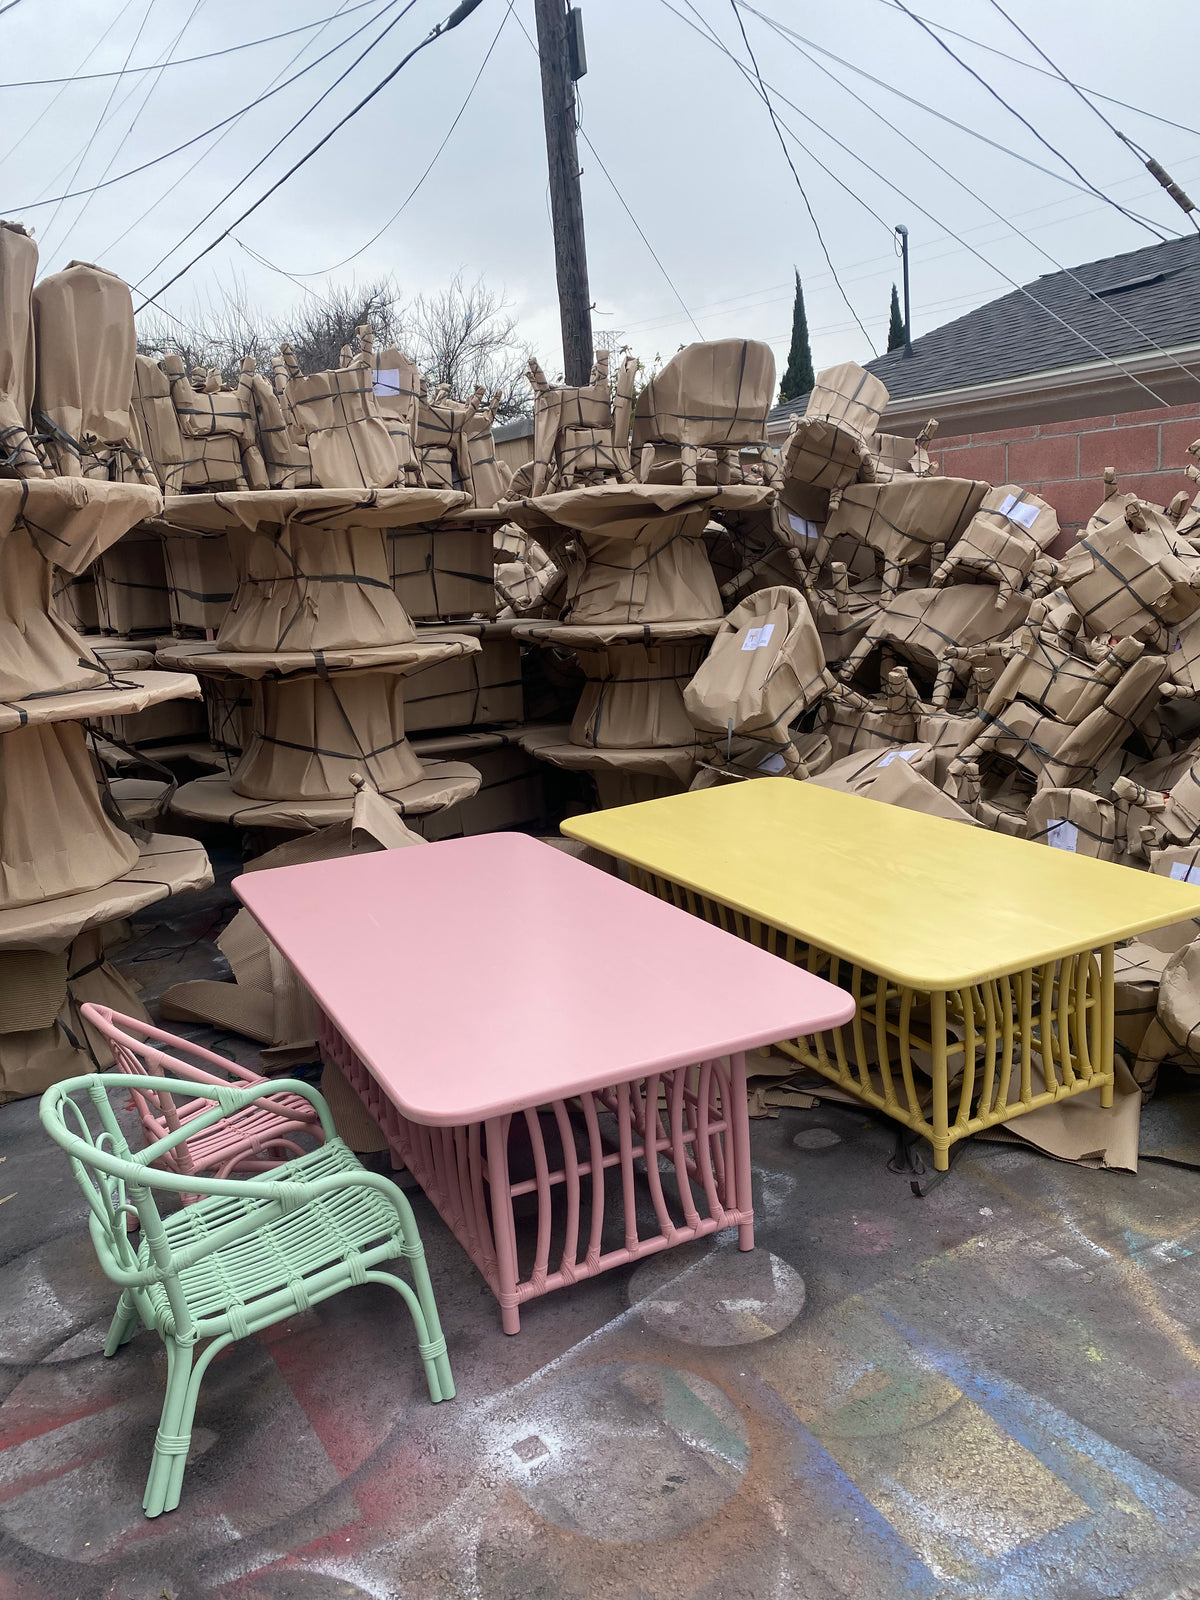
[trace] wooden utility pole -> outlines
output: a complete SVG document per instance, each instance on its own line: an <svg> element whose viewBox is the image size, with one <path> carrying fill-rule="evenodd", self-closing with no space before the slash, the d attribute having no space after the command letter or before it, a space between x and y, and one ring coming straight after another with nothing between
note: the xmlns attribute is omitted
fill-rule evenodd
<svg viewBox="0 0 1200 1600"><path fill-rule="evenodd" d="M565 383L580 387L589 381L593 359L591 313L579 165L576 140L575 107L566 0L535 0L535 17L540 63L558 292L560 304Z"/></svg>

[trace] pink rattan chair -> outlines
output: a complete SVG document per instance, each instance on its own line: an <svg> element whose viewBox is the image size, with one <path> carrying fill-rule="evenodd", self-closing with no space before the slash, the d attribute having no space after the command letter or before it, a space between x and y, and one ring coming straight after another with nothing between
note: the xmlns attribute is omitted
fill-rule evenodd
<svg viewBox="0 0 1200 1600"><path fill-rule="evenodd" d="M250 1087L267 1082L265 1078L236 1063L163 1030L92 1003L81 1006L81 1016L108 1042L116 1067L130 1077L133 1102L139 1114L146 1144L156 1142L212 1110L215 1096L204 1096L203 1086ZM320 1121L313 1106L296 1094L283 1093L259 1100L175 1145L155 1163L178 1174L203 1174L221 1178L234 1174L262 1173L324 1141ZM138 1079L160 1080L165 1077L180 1078L199 1092L178 1096L139 1085ZM310 1144L297 1144L295 1134L309 1134Z"/></svg>

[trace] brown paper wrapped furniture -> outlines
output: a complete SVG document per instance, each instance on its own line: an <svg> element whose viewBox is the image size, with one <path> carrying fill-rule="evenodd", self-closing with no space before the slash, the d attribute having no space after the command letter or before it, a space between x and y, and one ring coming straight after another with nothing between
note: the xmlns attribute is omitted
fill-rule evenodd
<svg viewBox="0 0 1200 1600"><path fill-rule="evenodd" d="M33 239L20 224L0 220L0 470L24 479L43 477L45 470L33 434L31 415L35 385L35 365L32 296L39 252Z"/></svg>
<svg viewBox="0 0 1200 1600"><path fill-rule="evenodd" d="M998 585L995 603L998 610L1021 588L1039 557L1051 547L1059 532L1058 518L1050 504L1016 485L1005 484L988 490L980 506L945 559L931 574L930 585L936 589L962 573L973 583L984 581Z"/></svg>
<svg viewBox="0 0 1200 1600"><path fill-rule="evenodd" d="M142 449L131 405L136 344L132 298L129 287L113 273L73 260L64 270L38 281L32 295L36 365L34 418L50 468L59 475L154 485L158 480Z"/></svg>
<svg viewBox="0 0 1200 1600"><path fill-rule="evenodd" d="M1176 628L1200 610L1200 556L1187 539L1180 536L1163 510L1130 494L1108 498L1090 521L1076 545L1062 561L1057 576L1072 605L1081 614L1085 634L1125 636L1136 633L1165 649L1168 629Z"/></svg>
<svg viewBox="0 0 1200 1600"><path fill-rule="evenodd" d="M777 748L791 771L799 764L792 745L792 724L820 702L835 682L825 665L819 637L804 595L795 588L779 587L762 590L742 602L723 620L704 661L683 693L684 705L692 726L704 735L707 752L738 735L753 738Z"/></svg>
<svg viewBox="0 0 1200 1600"><path fill-rule="evenodd" d="M807 515L815 502L799 503L800 498L792 492L793 486L821 493L825 498L825 506L817 506L822 518L830 496L858 480L871 454L871 444L889 397L884 383L854 363L845 363L818 373L803 418L796 418L783 450L784 505L797 504L797 508Z"/></svg>
<svg viewBox="0 0 1200 1600"><path fill-rule="evenodd" d="M744 481L739 455L741 448L765 446L766 424L775 389L775 361L769 346L757 341L732 339L687 345L650 379L638 397L633 423L632 448L640 481L647 481L658 460L669 451L678 456L683 485L696 485L698 451L714 452L716 484ZM767 468L774 475L773 459Z"/></svg>
<svg viewBox="0 0 1200 1600"><path fill-rule="evenodd" d="M631 356L622 361L613 394L609 389L609 352L598 352L589 384L578 388L550 385L536 359L529 360L529 379L534 391L534 454L530 492L535 497L572 487L578 479L589 485L613 479L625 484L633 481L629 452L629 439L637 363Z"/></svg>

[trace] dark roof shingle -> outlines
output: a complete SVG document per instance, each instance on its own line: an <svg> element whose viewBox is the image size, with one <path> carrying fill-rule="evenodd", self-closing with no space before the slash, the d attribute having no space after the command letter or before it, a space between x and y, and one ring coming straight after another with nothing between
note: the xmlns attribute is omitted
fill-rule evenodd
<svg viewBox="0 0 1200 1600"><path fill-rule="evenodd" d="M987 304L914 340L910 359L897 350L868 362L866 367L885 383L893 399L914 397L1095 362L1106 356L1121 357L1200 341L1200 236L1195 233L1042 277ZM805 396L773 408L772 421L804 409Z"/></svg>

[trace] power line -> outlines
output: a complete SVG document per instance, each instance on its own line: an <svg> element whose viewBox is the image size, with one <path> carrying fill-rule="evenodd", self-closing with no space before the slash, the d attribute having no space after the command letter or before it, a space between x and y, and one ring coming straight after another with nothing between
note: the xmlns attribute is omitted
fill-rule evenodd
<svg viewBox="0 0 1200 1600"><path fill-rule="evenodd" d="M0 7L0 17L13 9L21 3L21 0L8 0L8 3Z"/></svg>
<svg viewBox="0 0 1200 1600"><path fill-rule="evenodd" d="M808 160L822 171L891 236L892 229L858 192L843 180L806 145L789 125L778 119L779 123ZM684 0L696 17L700 17L702 27L676 9L670 0L660 0L666 9L686 26L720 50L749 83L753 77L750 71L730 50L689 0ZM778 95L773 85L766 85Z"/></svg>
<svg viewBox="0 0 1200 1600"><path fill-rule="evenodd" d="M19 204L5 203L10 215L20 211L28 211L111 187L168 160L242 117L247 113L283 91L342 49L387 11L398 0L384 0L374 15L329 50L282 83L265 91L243 107L168 151L104 182L62 195ZM133 0L126 0L125 10Z"/></svg>
<svg viewBox="0 0 1200 1600"><path fill-rule="evenodd" d="M205 161L239 124L240 117L222 131L209 147L200 154L182 174L147 206L145 210L98 253L103 258L120 243L152 213L173 190L180 188L195 169ZM319 39L324 31L334 22L362 6L348 7L347 0L343 0L339 10L324 20L315 36L303 44L279 70L266 86L271 89ZM378 4L378 0L365 0L368 5Z"/></svg>
<svg viewBox="0 0 1200 1600"><path fill-rule="evenodd" d="M1079 193L1093 194L1093 190L1081 184L986 135L977 129L956 120L930 103L906 94L893 83L876 76L799 33L794 29L750 4L742 6L769 26L805 46L907 103L998 151ZM1149 219L1140 218L1144 222L1149 226Z"/></svg>
<svg viewBox="0 0 1200 1600"><path fill-rule="evenodd" d="M170 57L206 0L193 0L193 7L167 50L167 59L161 63L155 76L148 83L145 95L116 147L110 155L104 168L100 175L101 179L107 177L148 106L161 81L163 72L170 63ZM71 223L72 229L78 229L84 216L94 201L94 193L86 198Z"/></svg>
<svg viewBox="0 0 1200 1600"><path fill-rule="evenodd" d="M1022 285L971 245L950 227L831 132L776 89L775 93L782 102L815 127L873 176L957 242L991 270L1010 284L1011 288L1022 294L1047 315L1132 382L1149 394L1156 404L1165 405L1166 401L1134 374L1122 367L1117 359L1110 355L1055 311L1038 300L1026 286ZM730 54L718 41L712 40L725 54Z"/></svg>
<svg viewBox="0 0 1200 1600"><path fill-rule="evenodd" d="M299 288L307 288L297 280L308 277L322 277L340 269L359 257L382 237L398 219L426 181L447 145L459 122L466 111L490 58L513 11L515 0L508 0L507 8L465 97L447 131L427 165L396 211L366 243L350 255L322 271L309 271L292 274L283 270L253 251L249 251L262 264L298 283ZM234 239L243 249L250 250L242 241Z"/></svg>
<svg viewBox="0 0 1200 1600"><path fill-rule="evenodd" d="M579 131L626 214L684 312L699 338L703 341L704 335L695 318L684 301L679 291L637 220L586 131L580 127Z"/></svg>
<svg viewBox="0 0 1200 1600"><path fill-rule="evenodd" d="M225 204L269 159L319 106L360 64L383 40L414 7L418 0L408 0L401 9L366 47L339 75L254 164L163 256L141 274L134 287L139 288L148 277L155 272ZM391 0L385 11L399 1Z"/></svg>
<svg viewBox="0 0 1200 1600"><path fill-rule="evenodd" d="M704 336L699 326L661 260L602 160L582 125L578 123L577 131L583 138L622 207L668 286L683 310L686 318L702 341ZM539 54L537 45L526 28L518 13L515 20L535 55Z"/></svg>
<svg viewBox="0 0 1200 1600"><path fill-rule="evenodd" d="M942 23L928 18L921 18L930 25L937 29L1024 69L1045 77L1056 78L1056 74ZM1200 137L1200 130L1164 117L1145 108L1086 86L1081 86L1085 93L1109 104L1121 106L1125 110L1196 137ZM879 0L890 9L896 9L893 0Z"/></svg>
<svg viewBox="0 0 1200 1600"><path fill-rule="evenodd" d="M281 187L394 79L408 62L436 39L458 26L481 4L483 0L463 0L447 19L435 26L426 37L410 50L384 78L328 131L324 136L221 233L152 295L148 295L139 310L152 303L216 247Z"/></svg>
<svg viewBox="0 0 1200 1600"><path fill-rule="evenodd" d="M737 0L729 0L751 63L759 93L768 111L776 136L800 193L827 264L840 294L859 327L873 355L878 353L839 279L811 204L786 144L778 119L765 86L737 4ZM691 0L685 0L691 10L695 13Z"/></svg>
<svg viewBox="0 0 1200 1600"><path fill-rule="evenodd" d="M1200 221L1194 216L1195 208L1188 197L1174 183L1158 162L1134 144L1083 92L1013 18L1007 14L997 0L990 0L994 8L1054 72L1057 76L1128 150L1144 165L1181 208L1200 233Z"/></svg>
<svg viewBox="0 0 1200 1600"><path fill-rule="evenodd" d="M1160 346L1153 338L1109 301L1103 298L1072 269L1063 266L1051 252L1038 244L1026 233L932 155L926 151L866 100L845 84L827 67L813 58L800 46L788 40L800 54L859 104L868 110L892 132L920 153L938 170L1043 256L1059 273L1068 278L1112 317L1124 324L1151 348L1180 369L1190 381L1200 383L1200 379L1185 365Z"/></svg>
<svg viewBox="0 0 1200 1600"><path fill-rule="evenodd" d="M115 81L106 100L102 111L76 163L71 177L68 181L68 189L75 180L100 130L107 118L109 110L117 90L117 84ZM126 63L131 58L157 0L147 0L147 5L126 57ZM52 231L65 201L65 196L58 200L44 233L43 237Z"/></svg>
<svg viewBox="0 0 1200 1600"><path fill-rule="evenodd" d="M66 80L24 131L0 158L0 168L9 160L46 117L66 92L66 85L71 80ZM115 19L103 29L79 63L80 67L85 66L110 36L134 1L125 0Z"/></svg>
<svg viewBox="0 0 1200 1600"><path fill-rule="evenodd" d="M66 77L0 82L0 90L18 89L72 84L162 71L164 67L179 67L215 59L325 27L332 21L377 3L377 0L357 0L356 4L330 15L285 31L216 50L164 63L150 63L101 72L84 74L79 73ZM110 26L101 37L106 39L111 32ZM13 0L14 5L21 0Z"/></svg>
<svg viewBox="0 0 1200 1600"><path fill-rule="evenodd" d="M1020 35L1031 48L1035 51L1058 78L1067 85L1088 109L1101 120L1109 130L1124 142L1124 137L1107 116L1092 103L1083 92L1011 16L999 5L998 0L989 0L993 7L1011 28Z"/></svg>
<svg viewBox="0 0 1200 1600"><path fill-rule="evenodd" d="M767 306L793 302L794 285L782 284L762 286L753 291L695 307L699 314L712 311L722 315L733 315ZM1050 221L1032 225L1031 232L1058 226L1106 208L1096 203L1071 213L1062 212L1058 200L1007 214L1001 225L991 219L963 230L966 235L983 233L1001 226L1007 231L1012 218L1031 216L1050 210L1055 214ZM890 255L864 258L851 264L843 274L846 283L886 280L894 273L894 261ZM628 325L626 332L637 334L677 325L680 318L659 314ZM953 243L949 250L922 253L923 262L935 262L950 259L961 253L961 246ZM806 294L810 287L823 285L829 275L821 273L805 278ZM917 309L924 312L940 309L950 302L939 302L933 305L921 305ZM947 234L932 234L928 242L937 243L950 238ZM855 268L874 267L880 270L856 275ZM840 328L809 329L812 333L844 330ZM1115 180L1119 184L1128 184L1132 179ZM979 299L977 294L962 299Z"/></svg>
<svg viewBox="0 0 1200 1600"><path fill-rule="evenodd" d="M904 0L893 0L894 5L914 22L992 97L1033 134L1038 141L1068 167L1086 186L1120 213L1157 236L1162 243L1168 237L1157 227L1143 220L1108 196L1088 179L1076 165L1039 132L1037 128L968 63L961 58L925 21L910 9Z"/></svg>

